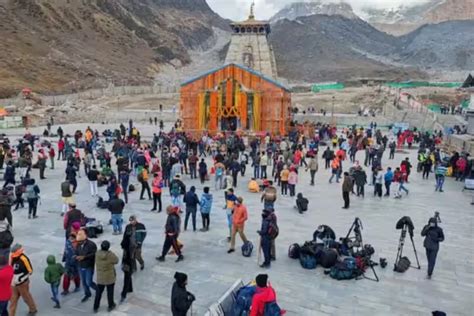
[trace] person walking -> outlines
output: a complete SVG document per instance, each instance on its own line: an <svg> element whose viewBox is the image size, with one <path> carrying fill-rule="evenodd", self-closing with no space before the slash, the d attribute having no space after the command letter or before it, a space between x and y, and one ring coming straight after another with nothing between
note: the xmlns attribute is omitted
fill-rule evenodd
<svg viewBox="0 0 474 316"><path fill-rule="evenodd" d="M377 197L382 198L382 193L383 177L382 168L380 167L379 166L375 172L374 178L375 176L374 187L374 196L379 196Z"/></svg>
<svg viewBox="0 0 474 316"><path fill-rule="evenodd" d="M65 296L69 294L69 289L71 281L75 282L75 287L74 292L78 292L80 289L80 279L79 268L78 263L75 257L75 250L77 246L76 235L71 233L66 241L65 249L63 256L63 260L65 267L65 272L63 278L63 291L61 295Z"/></svg>
<svg viewBox="0 0 474 316"><path fill-rule="evenodd" d="M93 165L91 169L86 173L89 182L90 188L90 193L92 197L98 196L98 179L99 173L96 165Z"/></svg>
<svg viewBox="0 0 474 316"><path fill-rule="evenodd" d="M390 189L392 181L393 181L394 175L392 171L391 167L388 167L386 172L384 176L384 181L386 192L384 196L390 196Z"/></svg>
<svg viewBox="0 0 474 316"><path fill-rule="evenodd" d="M288 184L290 193L290 197L294 197L295 195L295 191L296 185L298 181L298 174L295 166L293 166L290 168L290 172L288 178Z"/></svg>
<svg viewBox="0 0 474 316"><path fill-rule="evenodd" d="M30 179L29 178L27 186L26 184L25 194L29 205L28 218L29 219L33 218L34 219L38 217L37 214L37 208L39 197L40 190L38 186L38 185L35 184L35 179Z"/></svg>
<svg viewBox="0 0 474 316"><path fill-rule="evenodd" d="M189 170L191 179L193 179L197 178L197 163L199 160L199 159L196 153L193 151L189 157L188 160L189 166Z"/></svg>
<svg viewBox="0 0 474 316"><path fill-rule="evenodd" d="M94 303L93 309L94 313L97 313L100 305L101 298L105 288L107 289L108 312L111 312L116 306L114 299L114 288L116 280L116 275L115 266L119 261L118 257L110 249L110 243L105 239L101 244L101 250L97 251L96 256L96 268L97 288Z"/></svg>
<svg viewBox="0 0 474 316"><path fill-rule="evenodd" d="M142 270L146 267L142 255L142 249L143 243L147 235L146 228L144 224L138 221L135 215L129 216L129 224L126 226L124 234L122 244L128 244L129 252L130 250L132 260L131 265L133 272L137 270L136 265L136 261L138 261L140 265L140 270Z"/></svg>
<svg viewBox="0 0 474 316"><path fill-rule="evenodd" d="M284 165L283 169L280 174L281 188L281 194L283 195L287 195L288 191L288 181L290 172L287 167L288 166Z"/></svg>
<svg viewBox="0 0 474 316"><path fill-rule="evenodd" d="M9 184L13 184L14 186L16 182L15 180L16 170L15 172L15 167L12 160L11 160L9 161L8 161L4 174L4 183L3 188L4 188Z"/></svg>
<svg viewBox="0 0 474 316"><path fill-rule="evenodd" d="M329 169L330 167L331 160L335 159L334 158L334 152L330 149L329 145L323 153L322 157L325 161L325 169Z"/></svg>
<svg viewBox="0 0 474 316"><path fill-rule="evenodd" d="M150 190L150 187L148 182L149 178L148 172L146 168L143 168L143 169L138 176L138 181L140 182L141 186L140 200L144 200L144 198L143 196L146 190L149 200L153 199L152 198Z"/></svg>
<svg viewBox="0 0 474 316"><path fill-rule="evenodd" d="M22 245L16 243L11 250L11 265L14 271L14 275L12 285L13 293L10 301L9 312L10 316L15 316L18 303L21 296L29 309L28 315L36 315L37 309L35 302L29 290L30 284L30 277L33 272L33 270L30 259L25 254Z"/></svg>
<svg viewBox="0 0 474 316"><path fill-rule="evenodd" d="M66 180L68 180L73 187L73 192L72 190L73 195L76 191L77 187L77 178L76 180L77 173L77 169L72 162L68 162L68 165L65 172L66 174Z"/></svg>
<svg viewBox="0 0 474 316"><path fill-rule="evenodd" d="M185 203L186 209L185 221L184 225L184 229L186 232L189 218L192 214L192 216L193 231L196 231L196 221L197 205L199 205L199 199L196 193L195 192L196 190L194 186L191 186L190 191L187 192L184 197L183 202Z"/></svg>
<svg viewBox="0 0 474 316"><path fill-rule="evenodd" d="M342 185L342 192L344 203L343 209L348 209L350 205L350 194L352 191L353 182L348 172L344 172L344 177Z"/></svg>
<svg viewBox="0 0 474 316"><path fill-rule="evenodd" d="M187 291L186 287L188 278L186 274L178 272L176 272L174 276L175 281L172 288L171 299L171 310L173 316L186 316L193 303L195 300L195 296L191 293Z"/></svg>
<svg viewBox="0 0 474 316"><path fill-rule="evenodd" d="M162 202L161 198L163 183L161 178L158 173L155 173L154 176L152 183L153 204L153 208L151 210L152 212L157 210L157 207L159 203L158 213L162 212Z"/></svg>
<svg viewBox="0 0 474 316"><path fill-rule="evenodd" d="M76 255L75 259L78 261L80 274L84 291L84 296L80 302L86 302L92 295L90 289L91 288L95 290L97 289L96 285L93 281L94 270L95 262L95 256L97 251L97 247L95 243L88 239L85 231L80 229L76 237L77 242L78 240L78 245L76 249Z"/></svg>
<svg viewBox="0 0 474 316"><path fill-rule="evenodd" d="M45 282L49 284L51 289L52 295L51 299L55 302L54 308L58 309L61 307L58 295L59 295L59 287L61 282L61 278L65 271L61 263L56 263L56 258L52 255L47 256L47 266L44 272L44 278Z"/></svg>
<svg viewBox="0 0 474 316"><path fill-rule="evenodd" d="M435 217L429 219L428 224L423 228L421 232L421 236L425 237L424 242L424 246L426 250L426 254L428 263L427 279L431 279L431 277L435 266L438 250L439 252L439 243L444 241L444 234L442 229L438 225L438 219Z"/></svg>
<svg viewBox="0 0 474 316"><path fill-rule="evenodd" d="M65 181L61 183L61 192L62 200L63 204L62 205L61 216L65 216L64 215L68 210L69 205L74 204L74 200L71 188L71 183L67 180L65 180Z"/></svg>
<svg viewBox="0 0 474 316"><path fill-rule="evenodd" d="M260 160L260 170L261 168L260 175L261 179L263 179L267 178L267 171L268 159L268 155L264 152L262 152Z"/></svg>
<svg viewBox="0 0 474 316"><path fill-rule="evenodd" d="M444 192L443 189L445 178L447 172L447 168L444 163L439 162L436 166L435 169L435 174L436 184L435 191Z"/></svg>
<svg viewBox="0 0 474 316"><path fill-rule="evenodd" d="M319 167L317 159L317 156L313 154L310 159L309 162L308 167L307 165L306 172L309 168L311 178L310 185L314 186L315 184L315 175L317 172Z"/></svg>
<svg viewBox="0 0 474 316"><path fill-rule="evenodd" d="M207 165L204 160L204 158L202 158L200 163L199 164L199 175L201 184L204 184L205 181L207 176L208 171L207 170Z"/></svg>
<svg viewBox="0 0 474 316"><path fill-rule="evenodd" d="M176 262L184 260L184 256L182 255L181 250L178 244L178 239L180 231L180 223L181 221L179 215L179 207L174 207L170 205L166 209L168 216L165 227L165 240L162 251L161 256L157 257L156 259L161 262L165 261L166 254L167 254L171 247L173 247L174 251L178 256Z"/></svg>
<svg viewBox="0 0 474 316"><path fill-rule="evenodd" d="M219 162L218 162L214 165L215 173L215 189L218 190L222 189L223 180L225 171L225 167L223 163Z"/></svg>
<svg viewBox="0 0 474 316"><path fill-rule="evenodd" d="M331 176L329 180L329 183L332 183L333 178L336 177L336 182L339 183L340 173L340 162L338 157L334 157L334 158L331 163Z"/></svg>
<svg viewBox="0 0 474 316"><path fill-rule="evenodd" d="M1 288L0 295L0 316L8 316L8 305L13 295L12 284L14 273L13 267L9 264L9 260L8 255L0 255L0 290Z"/></svg>
<svg viewBox="0 0 474 316"><path fill-rule="evenodd" d="M121 247L123 251L122 260L122 270L124 274L123 288L122 289L120 302L123 303L126 299L126 298L129 293L133 293L133 286L132 275L134 271L134 267L136 264L134 256L134 247L133 234L124 234L121 244Z"/></svg>
<svg viewBox="0 0 474 316"><path fill-rule="evenodd" d="M238 232L244 244L248 242L248 240L245 235L244 231L245 223L248 218L248 214L247 209L245 205L243 205L243 197L238 197L234 204L232 220L232 226L231 237L230 248L226 253L231 253L235 251L235 237Z"/></svg>
<svg viewBox="0 0 474 316"><path fill-rule="evenodd" d="M125 205L124 201L121 199L116 195L114 195L112 199L108 202L108 209L111 213L111 218L113 229L113 235L121 235L122 233L123 219L123 212Z"/></svg>
<svg viewBox="0 0 474 316"><path fill-rule="evenodd" d="M209 230L210 218L210 213L212 208L213 198L212 194L209 193L210 190L209 187L204 187L203 192L201 196L200 203L200 209L202 220L203 227L200 231L204 232Z"/></svg>
<svg viewBox="0 0 474 316"><path fill-rule="evenodd" d="M257 232L260 236L260 244L264 257L264 262L259 267L265 268L269 268L271 264L272 257L271 253L272 245L272 239L270 235L270 230L272 218L272 211L270 210L264 209L262 213L262 221L260 230Z"/></svg>
<svg viewBox="0 0 474 316"><path fill-rule="evenodd" d="M359 165L360 166L356 166L353 174L354 182L356 186L356 192L357 196L360 196L364 197L365 195L365 186L367 183L367 176L365 170Z"/></svg>

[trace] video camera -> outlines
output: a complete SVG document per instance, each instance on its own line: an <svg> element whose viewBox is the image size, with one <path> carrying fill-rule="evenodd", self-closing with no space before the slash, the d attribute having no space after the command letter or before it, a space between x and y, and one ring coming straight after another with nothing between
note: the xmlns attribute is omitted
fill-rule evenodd
<svg viewBox="0 0 474 316"><path fill-rule="evenodd" d="M401 218L400 218L398 222L396 224L396 229L405 229L405 227L408 229L411 239L414 235L414 226L412 221L410 217L406 216L405 216Z"/></svg>

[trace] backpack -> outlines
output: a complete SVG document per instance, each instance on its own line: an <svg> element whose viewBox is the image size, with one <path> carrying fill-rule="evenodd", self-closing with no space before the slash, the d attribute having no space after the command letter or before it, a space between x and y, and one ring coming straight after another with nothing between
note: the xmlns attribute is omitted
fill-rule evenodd
<svg viewBox="0 0 474 316"><path fill-rule="evenodd" d="M357 267L356 265L356 261L354 258L348 257L350 258L345 258L343 262L337 262L331 269L329 273L330 277L337 280L346 280L355 278L357 275L356 271Z"/></svg>
<svg viewBox="0 0 474 316"><path fill-rule="evenodd" d="M290 244L288 251L288 257L292 259L298 259L300 256L300 248L299 244L295 243L291 245Z"/></svg>
<svg viewBox="0 0 474 316"><path fill-rule="evenodd" d="M252 242L248 241L247 242L243 244L241 248L242 254L245 257L250 257L252 253L253 249L253 245Z"/></svg>
<svg viewBox="0 0 474 316"><path fill-rule="evenodd" d="M171 195L176 197L180 195L181 191L179 183L175 182L173 182L171 188Z"/></svg>
<svg viewBox="0 0 474 316"><path fill-rule="evenodd" d="M136 190L134 185L132 184L130 184L128 190L130 192L134 192Z"/></svg>
<svg viewBox="0 0 474 316"><path fill-rule="evenodd" d="M35 185L28 185L26 188L26 198L29 199L34 199L38 197L38 187Z"/></svg>
<svg viewBox="0 0 474 316"><path fill-rule="evenodd" d="M278 237L279 233L279 228L277 224L277 220L275 215L273 213L273 217L269 224L268 233L271 239L275 239Z"/></svg>
<svg viewBox="0 0 474 316"><path fill-rule="evenodd" d="M315 269L317 265L317 261L315 257L312 255L305 253L300 253L299 259L300 261L301 266L305 269Z"/></svg>
<svg viewBox="0 0 474 316"><path fill-rule="evenodd" d="M250 308L252 303L252 299L256 291L256 286L248 285L241 287L238 291L236 295L236 298L233 307L233 315L240 316L246 316L250 314Z"/></svg>
<svg viewBox="0 0 474 316"><path fill-rule="evenodd" d="M277 301L272 301L264 304L264 311L263 316L280 316L281 314L281 309L276 302Z"/></svg>
<svg viewBox="0 0 474 316"><path fill-rule="evenodd" d="M402 273L408 270L411 264L410 259L409 261L408 257L404 256L405 257L400 258L398 262L394 265L394 271L397 272Z"/></svg>
<svg viewBox="0 0 474 316"><path fill-rule="evenodd" d="M336 264L337 258L337 254L336 250L332 249L323 249L319 258L319 262L321 265L323 267L327 269L330 268Z"/></svg>
<svg viewBox="0 0 474 316"><path fill-rule="evenodd" d="M223 169L219 167L219 168L216 169L216 176L222 176L223 174Z"/></svg>

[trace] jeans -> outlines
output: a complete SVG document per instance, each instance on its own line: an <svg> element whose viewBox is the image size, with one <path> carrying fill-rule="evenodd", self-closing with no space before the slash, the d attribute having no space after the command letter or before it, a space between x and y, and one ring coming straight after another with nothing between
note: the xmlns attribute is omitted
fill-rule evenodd
<svg viewBox="0 0 474 316"><path fill-rule="evenodd" d="M60 282L49 285L51 286L52 298L55 303L59 305L59 302L60 304L58 297L59 287L59 283Z"/></svg>
<svg viewBox="0 0 474 316"><path fill-rule="evenodd" d="M172 202L172 206L178 207L181 208L181 200L180 195L174 196L173 194L171 197Z"/></svg>
<svg viewBox="0 0 474 316"><path fill-rule="evenodd" d="M209 229L210 219L210 214L208 213L201 213L203 228L205 229Z"/></svg>
<svg viewBox="0 0 474 316"><path fill-rule="evenodd" d="M311 179L311 183L309 184L314 185L315 181L314 183L314 180L316 172L316 170L310 170Z"/></svg>
<svg viewBox="0 0 474 316"><path fill-rule="evenodd" d="M274 208L274 202L272 202L264 200L264 209L269 210L273 210Z"/></svg>
<svg viewBox="0 0 474 316"><path fill-rule="evenodd" d="M97 288L96 284L93 281L93 276L94 272L93 268L80 268L80 276L84 290L84 293L86 297L91 297L91 293L90 288L96 290Z"/></svg>
<svg viewBox="0 0 474 316"><path fill-rule="evenodd" d="M445 180L445 176L441 176L439 175L437 176L436 177L436 187L435 191L441 191L439 192L443 191L443 185Z"/></svg>
<svg viewBox="0 0 474 316"><path fill-rule="evenodd" d="M261 170L260 174L261 178L267 178L267 166L260 166Z"/></svg>
<svg viewBox="0 0 474 316"><path fill-rule="evenodd" d="M357 195L358 196L362 195L363 198L365 195L364 189L364 185L356 185L356 189Z"/></svg>
<svg viewBox="0 0 474 316"><path fill-rule="evenodd" d="M109 308L113 308L115 306L114 299L114 288L115 284L111 284L107 285L97 284L97 289L93 309L96 310L99 308L101 299L105 288L107 288L107 292L108 306Z"/></svg>
<svg viewBox="0 0 474 316"><path fill-rule="evenodd" d="M254 165L254 178L257 179L260 177L260 166L258 165Z"/></svg>
<svg viewBox="0 0 474 316"><path fill-rule="evenodd" d="M184 230L187 230L188 222L190 215L192 215L192 218L193 230L196 231L196 218L197 208L195 207L186 207L186 213L185 217Z"/></svg>
<svg viewBox="0 0 474 316"><path fill-rule="evenodd" d="M404 191L408 194L409 190L408 192L408 189L406 189L403 183L400 183L399 186L399 190L398 190L399 192L403 190Z"/></svg>
<svg viewBox="0 0 474 316"><path fill-rule="evenodd" d="M114 233L119 232L117 233L122 233L122 231L123 219L122 214L112 214L111 216L113 229Z"/></svg>
<svg viewBox="0 0 474 316"><path fill-rule="evenodd" d="M197 172L196 164L191 164L189 165L190 169L190 175L191 179L197 178L197 174L196 170Z"/></svg>
<svg viewBox="0 0 474 316"><path fill-rule="evenodd" d="M37 210L38 198L34 198L30 199L29 197L28 201L29 207L29 216L32 215L34 217L36 217Z"/></svg>
<svg viewBox="0 0 474 316"><path fill-rule="evenodd" d="M0 316L8 316L8 305L9 301L7 300L5 301L0 301Z"/></svg>
<svg viewBox="0 0 474 316"><path fill-rule="evenodd" d="M385 183L385 187L386 191L385 195L388 196L390 195L390 191L391 181L386 181Z"/></svg>
<svg viewBox="0 0 474 316"><path fill-rule="evenodd" d="M264 257L264 265L270 265L271 261L271 245L272 243L270 238L266 236L262 237L261 238L261 245Z"/></svg>
<svg viewBox="0 0 474 316"><path fill-rule="evenodd" d="M281 181L281 194L283 195L287 195L288 187L288 181Z"/></svg>
<svg viewBox="0 0 474 316"><path fill-rule="evenodd" d="M157 207L159 203L159 207L158 211L161 212L162 210L161 192L159 193L157 193L153 192L153 210L157 210Z"/></svg>
<svg viewBox="0 0 474 316"><path fill-rule="evenodd" d="M295 196L295 186L297 185L293 184L289 184L289 188L290 194L291 197Z"/></svg>
<svg viewBox="0 0 474 316"><path fill-rule="evenodd" d="M223 178L221 174L221 176L217 176L216 174L215 181L215 188L216 190L220 190L222 188L222 184Z"/></svg>
<svg viewBox="0 0 474 316"><path fill-rule="evenodd" d="M426 252L428 264L428 275L431 276L433 272L435 266L438 250L436 250L426 249Z"/></svg>
<svg viewBox="0 0 474 316"><path fill-rule="evenodd" d="M97 182L98 181L89 181L90 186L90 190L91 196L96 196L98 195Z"/></svg>

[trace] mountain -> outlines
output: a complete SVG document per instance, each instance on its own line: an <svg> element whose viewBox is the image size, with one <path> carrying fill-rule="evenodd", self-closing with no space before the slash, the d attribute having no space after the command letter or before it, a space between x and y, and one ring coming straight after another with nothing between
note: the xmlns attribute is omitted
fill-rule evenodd
<svg viewBox="0 0 474 316"><path fill-rule="evenodd" d="M19 89L28 86L40 92L64 91L92 86L103 86L112 81L121 84L131 84L150 83L163 65L179 66L188 64L191 60L189 50L205 50L212 44L216 29L228 30L228 23L211 10L205 0L8 0L0 0L0 73L0 95L18 93Z"/></svg>
<svg viewBox="0 0 474 316"><path fill-rule="evenodd" d="M409 67L404 67L400 65L392 64L392 60L386 57L396 53L400 45L399 40L395 37L379 31L366 22L360 19L349 19L339 15L332 16L324 15L314 15L299 18L294 21L281 20L274 24L270 38L275 54L279 75L292 80L303 81L330 81L372 77L370 78L405 79L422 78L424 74Z"/></svg>
<svg viewBox="0 0 474 316"><path fill-rule="evenodd" d="M328 3L320 1L314 1L312 2L298 2L292 3L286 6L272 17L270 21L272 23L285 19L291 20L295 20L296 18L318 14L331 15L340 15L350 19L359 18L353 11L351 6L347 3L342 2L338 3Z"/></svg>
<svg viewBox="0 0 474 316"><path fill-rule="evenodd" d="M372 8L366 8L362 10L361 15L364 19L380 30L395 35L402 35L410 32L425 24L434 24L447 21L462 20L474 20L474 5L473 0L430 0L428 2L413 6L402 6L395 8L381 10Z"/></svg>

